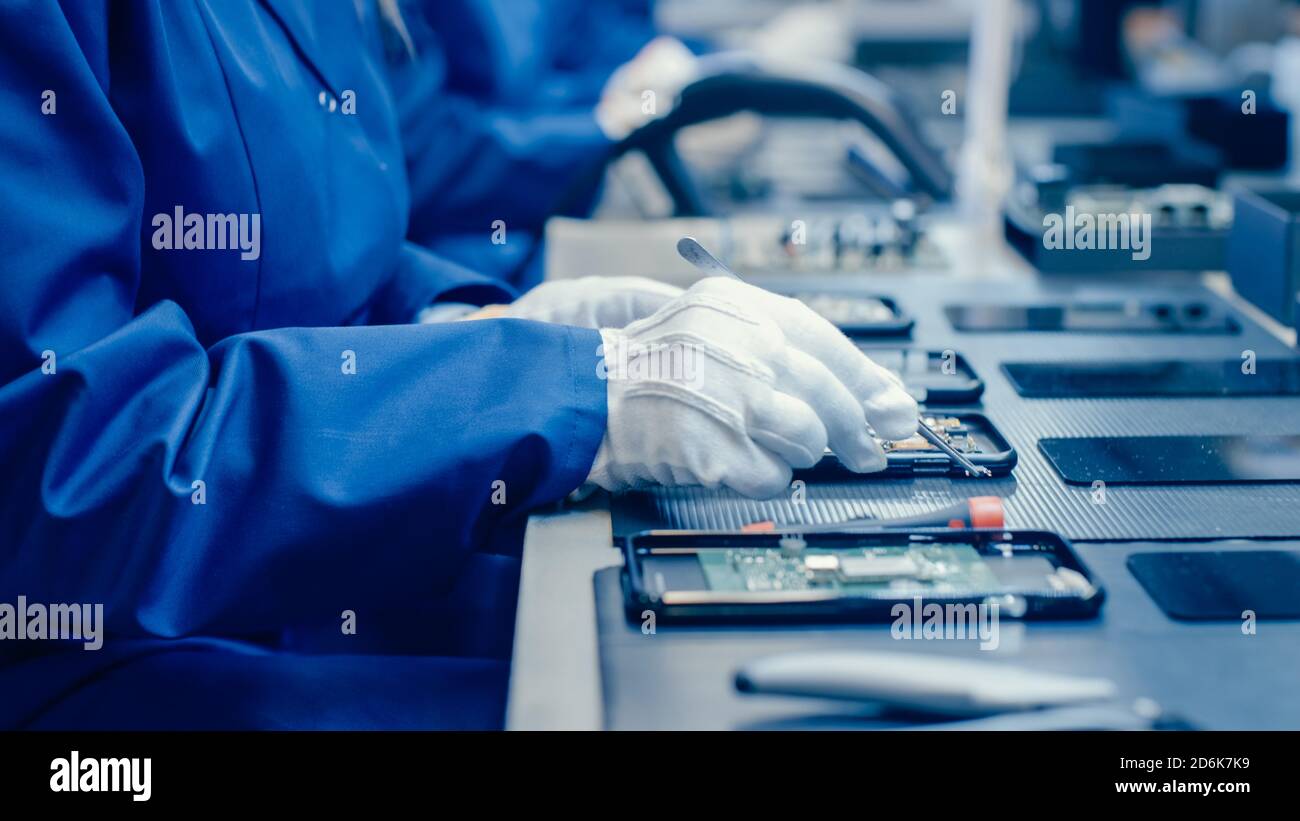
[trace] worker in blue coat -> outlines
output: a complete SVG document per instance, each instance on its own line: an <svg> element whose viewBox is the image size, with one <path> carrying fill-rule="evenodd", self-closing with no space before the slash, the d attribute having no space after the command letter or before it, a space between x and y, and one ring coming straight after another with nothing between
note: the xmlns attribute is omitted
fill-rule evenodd
<svg viewBox="0 0 1300 821"><path fill-rule="evenodd" d="M883 436L906 436L916 411L898 382L802 305L731 280L704 282L686 291L626 278L548 282L519 299L508 289L405 240L411 203L387 40L403 29L395 4L269 0L0 3L0 246L6 250L0 316L0 725L7 728L492 727L502 723L520 527L527 512L585 486L616 491L655 483L725 485L757 497L782 492L793 468L812 463L828 444L861 471L884 467L868 424ZM92 650L14 617L16 603L102 605L102 646Z"/></svg>
<svg viewBox="0 0 1300 821"><path fill-rule="evenodd" d="M590 109L598 102L610 75L657 36L650 0L406 0L406 21L418 45L422 26L442 45L446 91L522 110L541 110L583 105Z"/></svg>
<svg viewBox="0 0 1300 821"><path fill-rule="evenodd" d="M609 109L617 96L609 81L624 64L644 65L639 73L662 77L667 73L655 58L657 47L640 54L655 38L649 0L424 0L406 3L404 21L412 41L412 59L396 61L390 67L405 136L412 202L410 238L456 261L524 288L540 279L542 255L537 251L546 217L557 211L585 217L598 194L588 169L601 163L612 144L628 130L613 129L597 117L598 110ZM690 52L679 44L673 53L677 60L691 64ZM631 110L639 115L639 97Z"/></svg>

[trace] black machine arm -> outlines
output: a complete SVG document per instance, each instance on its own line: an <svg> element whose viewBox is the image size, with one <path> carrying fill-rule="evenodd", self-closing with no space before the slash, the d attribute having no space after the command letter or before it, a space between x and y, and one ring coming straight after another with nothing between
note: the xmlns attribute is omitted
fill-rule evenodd
<svg viewBox="0 0 1300 821"><path fill-rule="evenodd" d="M953 179L940 154L923 139L918 128L897 103L889 87L862 71L830 63L780 63L740 54L718 54L700 58L701 76L684 88L671 112L635 131L612 149L609 162L630 151L639 150L647 157L673 201L676 216L707 216L708 210L676 150L673 139L680 129L745 111L774 116L849 120L859 122L882 141L908 172L915 190L939 201L951 197Z"/></svg>

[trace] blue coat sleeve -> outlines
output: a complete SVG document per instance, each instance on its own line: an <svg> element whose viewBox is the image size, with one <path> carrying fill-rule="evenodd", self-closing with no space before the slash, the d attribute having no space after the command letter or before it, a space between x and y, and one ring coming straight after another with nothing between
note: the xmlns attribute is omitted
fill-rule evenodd
<svg viewBox="0 0 1300 821"><path fill-rule="evenodd" d="M0 593L38 601L103 602L109 628L118 635L253 634L338 617L343 609L424 598L450 587L465 557L489 531L535 506L559 498L583 481L604 428L604 384L595 376L597 333L515 320L412 326L289 328L231 336L205 350L183 309L171 300L138 307L143 179L138 155L107 100L107 59L78 45L102 36L94 21L68 20L54 3L0 8L0 145L0 236L9 272L0 299ZM486 287L411 250L377 314L453 289ZM58 116L41 115L41 94L58 88Z"/></svg>
<svg viewBox="0 0 1300 821"><path fill-rule="evenodd" d="M475 52L468 32L457 32L463 42L447 43L443 34L430 29L412 8L411 31L416 47L414 56L389 67L390 83L398 110L411 194L410 236L419 239L463 231L491 232L493 220L503 220L509 230L538 230L556 205L571 194L577 201L590 200L593 191L570 191L584 170L600 163L611 145L595 123L592 101L569 102L540 99L537 93L506 95L501 88L454 88L452 82L456 53ZM522 58L509 60L507 75L532 74Z"/></svg>
<svg viewBox="0 0 1300 821"><path fill-rule="evenodd" d="M518 295L509 285L496 278L480 274L410 241L402 244L395 269L388 281L376 294L365 317L366 324L399 324L412 321L421 310L437 302L455 302L473 305L511 302Z"/></svg>
<svg viewBox="0 0 1300 821"><path fill-rule="evenodd" d="M538 230L556 207L570 196L586 205L595 191L573 189L584 177L584 171L601 163L610 146L589 109L529 112L507 110L466 97L438 94L436 99L401 98L403 146L411 190L411 235L417 237L467 230L491 232L493 220L503 220L508 229Z"/></svg>

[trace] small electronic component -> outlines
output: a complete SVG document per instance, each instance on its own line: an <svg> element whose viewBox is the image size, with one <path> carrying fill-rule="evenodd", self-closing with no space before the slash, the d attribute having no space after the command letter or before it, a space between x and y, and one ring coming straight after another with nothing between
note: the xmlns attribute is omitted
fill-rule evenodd
<svg viewBox="0 0 1300 821"><path fill-rule="evenodd" d="M876 437L887 458L887 465L884 471L871 474L856 474L828 449L825 457L815 467L801 471L802 476L819 479L859 480L928 475L946 475L956 478L1002 476L1013 470L1017 460L1015 450L985 416L979 414L931 412L918 418L917 434L895 442Z"/></svg>
<svg viewBox="0 0 1300 821"><path fill-rule="evenodd" d="M960 453L978 453L982 451L968 427L957 417L927 417L922 418L938 436ZM938 448L918 433L904 440L890 441L881 440L881 444L886 453L907 452L921 452L938 451Z"/></svg>
<svg viewBox="0 0 1300 821"><path fill-rule="evenodd" d="M949 255L931 234L924 215L917 215L915 204L896 205L884 209L869 207L861 211L830 215L746 213L732 215L724 220L727 239L726 257L734 267L748 273L808 273L855 276L870 272L943 271L951 267Z"/></svg>
<svg viewBox="0 0 1300 821"><path fill-rule="evenodd" d="M870 554L862 556L849 556L839 562L839 573L843 580L853 582L877 581L901 578L917 578L920 574L920 569L915 561L909 556L879 556Z"/></svg>
<svg viewBox="0 0 1300 821"><path fill-rule="evenodd" d="M783 556L791 557L800 555L806 547L806 542L800 537L796 535L788 535L782 537L779 542L780 549Z"/></svg>
<svg viewBox="0 0 1300 821"><path fill-rule="evenodd" d="M947 257L931 238L916 213L915 203L900 200L892 206L889 212L853 213L831 218L804 220L796 228L794 220L787 220L777 246L763 246L753 249L753 255L761 258L770 268L826 272L898 271L919 268L942 270L950 267Z"/></svg>
<svg viewBox="0 0 1300 821"><path fill-rule="evenodd" d="M1013 554L1000 557L985 557L969 544L919 544L896 547L857 548L840 550L810 549L793 556L780 549L744 548L699 552L699 559L709 590L759 592L829 590L844 595L974 594L982 591L1058 593L1091 591L1092 585L1084 576L1068 568L1055 566L1043 556Z"/></svg>
<svg viewBox="0 0 1300 821"><path fill-rule="evenodd" d="M813 572L837 572L840 568L840 564L839 557L834 554L824 553L808 555L804 560L804 565L805 569Z"/></svg>
<svg viewBox="0 0 1300 821"><path fill-rule="evenodd" d="M815 590L834 590L851 595L899 594L923 591L953 593L998 589L999 577L972 546L932 544L838 550L808 549L793 557L781 549L751 549L743 548L699 552L699 560L710 590L760 592ZM1038 588L1050 589L1044 577L1034 580ZM1004 562L1019 560L999 559Z"/></svg>
<svg viewBox="0 0 1300 821"><path fill-rule="evenodd" d="M666 618L687 620L814 619L892 621L897 603L915 604L915 600L979 603L996 602L1001 618L1071 617L1095 614L1105 595L1065 540L1053 533L978 529L944 530L926 527L915 531L745 533L698 531L651 531L625 539L626 611L635 624L648 606ZM782 543L796 535L802 546L792 554Z"/></svg>

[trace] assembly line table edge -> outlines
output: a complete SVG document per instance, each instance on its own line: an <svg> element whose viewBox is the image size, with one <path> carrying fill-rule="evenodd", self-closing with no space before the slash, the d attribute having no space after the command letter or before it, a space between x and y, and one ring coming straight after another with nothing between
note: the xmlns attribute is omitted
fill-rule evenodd
<svg viewBox="0 0 1300 821"><path fill-rule="evenodd" d="M557 511L533 514L528 521L524 540L505 727L512 730L596 730L604 728L603 701L599 664L597 625L593 580L596 571L623 563L619 551L614 548L608 498L601 493L583 503Z"/></svg>

